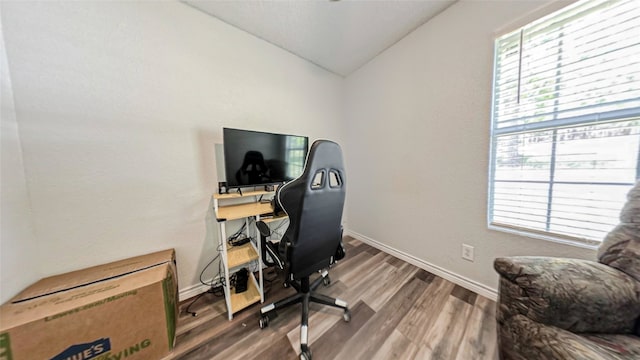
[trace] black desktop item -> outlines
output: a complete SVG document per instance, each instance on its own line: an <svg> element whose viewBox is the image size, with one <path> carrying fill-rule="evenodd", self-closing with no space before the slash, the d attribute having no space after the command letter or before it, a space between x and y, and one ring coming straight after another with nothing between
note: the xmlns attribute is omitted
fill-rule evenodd
<svg viewBox="0 0 640 360"><path fill-rule="evenodd" d="M281 186L277 188L275 195L272 199L271 202L271 207L273 210L273 215L276 216L285 215L284 209L282 207L278 199L279 197L279 193L282 186Z"/></svg>
<svg viewBox="0 0 640 360"><path fill-rule="evenodd" d="M245 267L236 273L235 288L235 293L241 293L247 291L248 283L248 271Z"/></svg>
<svg viewBox="0 0 640 360"><path fill-rule="evenodd" d="M258 186L267 186L284 183L296 178L302 173L308 150L308 137L301 136L271 133L229 128L223 128L223 138L224 156L227 188L236 188Z"/></svg>

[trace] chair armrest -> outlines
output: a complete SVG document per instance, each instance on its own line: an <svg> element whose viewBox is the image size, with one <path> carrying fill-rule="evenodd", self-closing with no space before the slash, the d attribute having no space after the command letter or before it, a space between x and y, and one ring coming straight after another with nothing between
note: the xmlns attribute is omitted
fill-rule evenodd
<svg viewBox="0 0 640 360"><path fill-rule="evenodd" d="M500 275L498 314L498 321L502 323L517 314L523 315L534 321L574 332L623 333L632 333L635 322L640 315L640 284L631 277L606 265L592 261L562 258L538 257L507 257L494 260L494 268Z"/></svg>

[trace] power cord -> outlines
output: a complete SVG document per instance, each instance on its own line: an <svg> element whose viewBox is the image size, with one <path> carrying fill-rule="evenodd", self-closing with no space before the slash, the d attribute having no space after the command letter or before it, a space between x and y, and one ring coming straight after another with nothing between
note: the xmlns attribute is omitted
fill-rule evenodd
<svg viewBox="0 0 640 360"><path fill-rule="evenodd" d="M201 293L194 298L185 309L185 312L193 316L197 316L197 312L191 311L191 307L203 296L209 292L215 296L224 296L224 293L222 289L222 285L215 286L215 280L208 282L204 281L203 278L204 273L216 260L220 258L221 250L221 243L216 247L217 255L213 259L208 262L202 270L199 275L199 280L201 284L210 287L206 292ZM220 278L221 269L220 267L221 261L219 261L218 274L218 278ZM221 278L221 285L224 281ZM218 291L215 290L218 289Z"/></svg>
<svg viewBox="0 0 640 360"><path fill-rule="evenodd" d="M213 296L223 297L224 293L225 279L220 276L223 272L222 265L222 261L218 261L218 275L219 283L216 287L214 279L209 283L203 280L203 276L206 269L214 263L221 256L222 244L218 244L217 250L218 254L210 261L205 266L200 273L199 278L200 283L210 287L207 291L201 293L194 298L185 309L185 312L194 317L197 316L197 312L191 311L191 307L203 296L208 293L215 295ZM247 225L246 221L243 226L226 240L231 245L236 244L244 239L251 242L253 239L244 235L244 231ZM236 279L236 274L232 274L229 279L231 287L235 287ZM255 221L252 217L248 222ZM266 280L270 282L274 280ZM241 236L245 237L238 239ZM280 223L279 229L282 225Z"/></svg>
<svg viewBox="0 0 640 360"><path fill-rule="evenodd" d="M196 302L198 300L204 295L208 293L212 293L212 289L214 288L211 288L211 289L196 296L194 300L186 307L185 312L189 314L194 317L198 316L197 315L197 312L189 310L191 309L191 308Z"/></svg>

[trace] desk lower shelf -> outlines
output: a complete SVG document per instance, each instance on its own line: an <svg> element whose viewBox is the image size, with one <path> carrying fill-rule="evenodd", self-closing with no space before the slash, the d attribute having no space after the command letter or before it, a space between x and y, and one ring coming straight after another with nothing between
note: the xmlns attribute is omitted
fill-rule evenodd
<svg viewBox="0 0 640 360"><path fill-rule="evenodd" d="M227 266L231 269L235 268L242 265L247 264L253 261L258 260L259 257L257 252L250 242L240 246L233 246L228 248L227 253Z"/></svg>
<svg viewBox="0 0 640 360"><path fill-rule="evenodd" d="M284 215L280 215L273 217L267 217L261 218L262 221L266 223L269 223L286 219L288 219L288 217L285 213Z"/></svg>
<svg viewBox="0 0 640 360"><path fill-rule="evenodd" d="M239 293L232 292L229 297L231 306L231 313L235 313L261 300L260 293L256 284L256 280L253 274L250 273L247 286L247 290L245 292Z"/></svg>

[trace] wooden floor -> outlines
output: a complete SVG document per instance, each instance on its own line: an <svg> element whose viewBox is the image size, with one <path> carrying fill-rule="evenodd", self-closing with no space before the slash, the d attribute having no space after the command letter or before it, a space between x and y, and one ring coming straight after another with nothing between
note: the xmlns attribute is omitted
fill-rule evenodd
<svg viewBox="0 0 640 360"><path fill-rule="evenodd" d="M345 238L347 257L330 270L331 283L328 287L320 286L317 291L349 302L352 317L349 323L344 322L341 309L311 304L309 323L309 340L314 360L331 359L465 359L497 359L496 349L495 302L467 290L352 238ZM233 321L228 321L223 298L206 293L191 307L199 314L195 317L183 312L190 300L181 303L176 347L167 359L279 359L298 359L299 351L300 304L278 312L278 317L271 321L268 328L261 330L258 325L260 303L235 314ZM275 280L265 296L265 304L295 293L295 289L283 289L281 280Z"/></svg>

